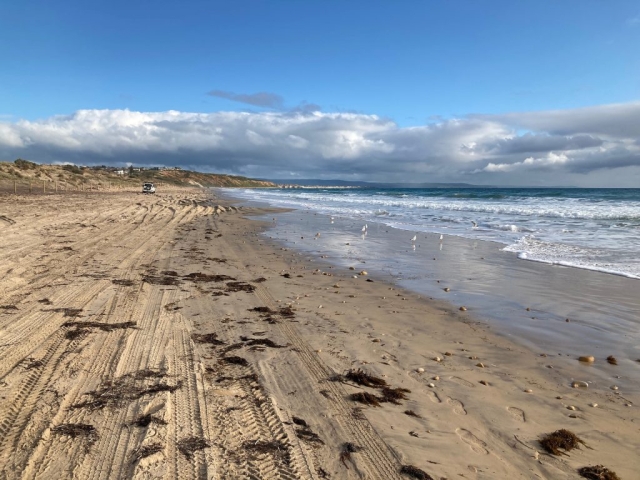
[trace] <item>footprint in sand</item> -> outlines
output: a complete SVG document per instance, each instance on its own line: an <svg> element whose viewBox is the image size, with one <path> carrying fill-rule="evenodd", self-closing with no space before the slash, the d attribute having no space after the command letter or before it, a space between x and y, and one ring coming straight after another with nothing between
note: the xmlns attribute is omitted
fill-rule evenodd
<svg viewBox="0 0 640 480"><path fill-rule="evenodd" d="M453 407L454 414L455 413L459 415L466 415L467 413L466 409L464 407L463 403L456 399L450 398L450 396L447 400L448 404Z"/></svg>
<svg viewBox="0 0 640 480"><path fill-rule="evenodd" d="M516 407L507 407L507 410L512 417L517 420L522 422L526 422L525 412L522 410Z"/></svg>
<svg viewBox="0 0 640 480"><path fill-rule="evenodd" d="M448 379L460 385L472 388L476 386L472 383L468 381L456 376L453 376Z"/></svg>
<svg viewBox="0 0 640 480"><path fill-rule="evenodd" d="M434 403L441 403L441 400L437 393L432 391L427 391L427 395L430 400Z"/></svg>
<svg viewBox="0 0 640 480"><path fill-rule="evenodd" d="M468 444L473 451L480 454L488 454L489 452L485 447L487 446L485 442L479 439L469 431L465 429L460 428L456 429L456 434L467 444Z"/></svg>

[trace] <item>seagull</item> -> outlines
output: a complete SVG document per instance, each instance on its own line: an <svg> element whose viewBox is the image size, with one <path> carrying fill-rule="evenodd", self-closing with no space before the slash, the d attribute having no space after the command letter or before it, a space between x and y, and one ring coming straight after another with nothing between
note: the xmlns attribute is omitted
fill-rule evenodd
<svg viewBox="0 0 640 480"><path fill-rule="evenodd" d="M363 226L361 231L364 233L366 232L366 226L367 225Z"/></svg>
<svg viewBox="0 0 640 480"><path fill-rule="evenodd" d="M416 242L417 238L417 235L415 235L411 238L411 242Z"/></svg>
<svg viewBox="0 0 640 480"><path fill-rule="evenodd" d="M441 243L443 240L443 235L441 234L439 239Z"/></svg>
<svg viewBox="0 0 640 480"><path fill-rule="evenodd" d="M474 228L476 228L478 225L476 221L473 220L471 221Z"/></svg>

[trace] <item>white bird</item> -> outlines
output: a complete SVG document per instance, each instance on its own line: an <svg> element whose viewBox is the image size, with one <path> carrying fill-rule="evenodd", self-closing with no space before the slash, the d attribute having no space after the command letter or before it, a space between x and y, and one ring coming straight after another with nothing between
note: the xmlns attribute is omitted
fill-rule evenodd
<svg viewBox="0 0 640 480"><path fill-rule="evenodd" d="M334 217L330 217L332 218L330 220L332 225L334 222Z"/></svg>
<svg viewBox="0 0 640 480"><path fill-rule="evenodd" d="M365 224L365 230L368 230L368 224Z"/></svg>
<svg viewBox="0 0 640 480"><path fill-rule="evenodd" d="M440 238L440 242L444 241L443 240L443 236L441 233Z"/></svg>
<svg viewBox="0 0 640 480"><path fill-rule="evenodd" d="M415 235L411 238L411 242L416 242L417 238L417 235Z"/></svg>
<svg viewBox="0 0 640 480"><path fill-rule="evenodd" d="M361 231L364 233L366 232L366 226L367 225L363 226Z"/></svg>

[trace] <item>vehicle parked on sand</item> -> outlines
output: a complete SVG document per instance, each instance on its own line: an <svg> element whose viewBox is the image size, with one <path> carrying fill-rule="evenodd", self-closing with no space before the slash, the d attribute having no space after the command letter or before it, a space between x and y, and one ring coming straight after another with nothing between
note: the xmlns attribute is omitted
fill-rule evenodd
<svg viewBox="0 0 640 480"><path fill-rule="evenodd" d="M155 194L156 192L156 188L154 184L152 183L144 183L143 186L142 193L147 194L145 193Z"/></svg>

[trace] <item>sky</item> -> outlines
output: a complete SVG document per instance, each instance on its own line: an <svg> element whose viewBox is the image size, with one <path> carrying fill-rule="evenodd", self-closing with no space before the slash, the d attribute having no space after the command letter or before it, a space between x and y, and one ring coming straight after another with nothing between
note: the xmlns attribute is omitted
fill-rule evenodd
<svg viewBox="0 0 640 480"><path fill-rule="evenodd" d="M22 158L45 163L164 165L266 178L332 178L375 181L458 182L493 185L568 185L598 187L640 187L640 4L635 0L509 0L336 1L332 0L212 1L23 1L0 3L0 160Z"/></svg>

